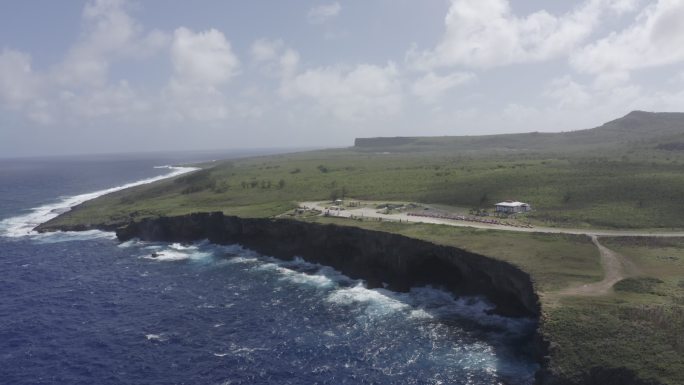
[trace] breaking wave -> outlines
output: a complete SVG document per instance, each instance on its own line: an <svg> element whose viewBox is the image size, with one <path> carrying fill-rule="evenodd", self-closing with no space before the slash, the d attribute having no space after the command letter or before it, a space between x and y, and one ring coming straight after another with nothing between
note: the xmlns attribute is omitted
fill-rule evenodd
<svg viewBox="0 0 684 385"><path fill-rule="evenodd" d="M114 192L128 188L150 183L176 176L193 171L198 170L198 168L192 167L158 166L157 168L162 168L172 170L169 173L106 189L88 193L72 196L64 197L56 202L43 205L33 208L26 214L5 219L0 222L0 235L11 237L37 236L39 234L33 230L35 227L56 217L61 214L69 211L75 206L92 199ZM85 235L97 238L108 237L98 234L103 232L92 231L87 234L80 232L72 234L67 234L63 233L58 236L46 235L42 237L43 241L49 242L48 238L53 238L54 243L66 240L83 240Z"/></svg>

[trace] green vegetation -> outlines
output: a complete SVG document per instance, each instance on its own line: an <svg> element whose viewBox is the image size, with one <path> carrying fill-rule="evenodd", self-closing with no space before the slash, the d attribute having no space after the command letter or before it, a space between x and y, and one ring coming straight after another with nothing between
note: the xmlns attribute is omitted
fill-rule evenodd
<svg viewBox="0 0 684 385"><path fill-rule="evenodd" d="M111 194L86 203L48 223L45 228L67 225L118 225L145 217L213 210L245 217L273 217L297 207L298 202L349 197L361 200L429 203L441 208L456 207L474 212L492 207L498 200L515 199L531 203L534 210L525 219L537 225L571 227L632 228L684 228L684 114L653 114L637 112L595 129L561 134L527 134L448 138L388 138L357 140L357 147L218 162L205 165L203 171ZM629 368L644 378L676 385L684 382L684 239L636 238L601 238L601 243L625 257L635 274L618 282L610 293L591 296L567 296L560 290L602 280L603 275L598 252L588 237L484 230L435 225L395 223L319 217L308 214L298 219L392 232L445 245L451 245L510 262L530 273L542 298L542 332L550 340L551 369L571 376L594 367Z"/></svg>
<svg viewBox="0 0 684 385"><path fill-rule="evenodd" d="M603 274L599 261L599 252L587 236L527 233L488 230L440 225L369 221L359 221L329 217L310 217L308 221L354 226L368 229L395 233L444 245L456 247L510 262L531 273L538 291L550 291L600 280Z"/></svg>
<svg viewBox="0 0 684 385"><path fill-rule="evenodd" d="M550 307L545 310L542 326L545 335L551 337L551 346L552 368L558 372L572 375L580 370L600 366L608 368L626 367L634 371L643 379L655 379L667 384L681 384L684 379L684 334L684 310L683 306L663 305L653 305L636 301L632 302L621 296L581 297L564 299L561 306Z"/></svg>
<svg viewBox="0 0 684 385"><path fill-rule="evenodd" d="M655 290L658 284L663 283L663 281L659 279L650 277L630 277L619 281L613 286L616 291L639 293L652 294L657 294L659 293Z"/></svg>
<svg viewBox="0 0 684 385"><path fill-rule="evenodd" d="M127 220L132 212L136 216L185 213L198 210L222 211L229 214L263 217L277 215L303 201L345 196L366 200L402 200L471 208L490 208L498 201L516 199L531 203L534 210L526 218L535 225L570 227L621 228L684 228L684 205L680 204L684 191L684 152L662 144L684 142L684 133L675 134L673 116L678 118L680 132L684 119L678 115L635 113L596 129L561 134L529 134L476 137L440 138L417 138L397 146L359 147L244 159L209 164L207 169L192 174L99 199L85 205L61 220L106 222ZM602 149L585 150L587 143ZM648 124L639 130L634 128L634 124Z"/></svg>
<svg viewBox="0 0 684 385"><path fill-rule="evenodd" d="M615 292L602 296L557 296L558 290L600 280L602 276L598 252L587 236L508 232L437 225L353 220L331 217L312 217L305 220L321 223L332 223L400 234L441 244L454 246L513 263L531 274L542 300L542 328L550 343L552 370L571 376L594 367L617 368L626 367L647 379L654 379L667 384L681 384L684 378L684 311L684 238L601 238L603 244L627 257L641 273L651 276L626 278L615 285Z"/></svg>
<svg viewBox="0 0 684 385"><path fill-rule="evenodd" d="M684 238L639 238L602 238L603 244L626 257L634 266L641 276L625 278L614 285L615 292L607 296L563 298L559 303L545 308L544 330L546 334L552 336L555 367L561 371L572 373L580 367L597 366L617 367L622 366L631 368L645 378L653 378L669 384L678 384L684 381L684 293L684 285L679 284L684 278Z"/></svg>

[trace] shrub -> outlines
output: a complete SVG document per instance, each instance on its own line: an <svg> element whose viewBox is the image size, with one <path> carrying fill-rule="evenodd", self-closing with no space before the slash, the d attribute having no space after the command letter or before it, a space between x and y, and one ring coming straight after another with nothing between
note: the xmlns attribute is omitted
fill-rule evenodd
<svg viewBox="0 0 684 385"><path fill-rule="evenodd" d="M660 279L649 277L632 277L630 278L626 278L615 283L613 287L616 291L629 292L647 294L659 294L653 289L659 284L664 282Z"/></svg>

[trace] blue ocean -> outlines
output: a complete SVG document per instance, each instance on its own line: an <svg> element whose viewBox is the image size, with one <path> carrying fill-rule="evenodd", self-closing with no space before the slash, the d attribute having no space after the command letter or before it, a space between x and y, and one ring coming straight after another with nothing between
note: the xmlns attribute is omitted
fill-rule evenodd
<svg viewBox="0 0 684 385"><path fill-rule="evenodd" d="M538 366L530 353L535 320L489 315L490 304L480 298L459 297L435 287L418 287L405 294L366 288L363 281L351 279L328 267L299 260L284 261L234 245L155 243L135 241L120 243L111 232L35 234L31 228L82 201L120 188L190 171L188 167L173 166L232 155L226 154L190 153L29 159L0 159L0 384L477 384L531 384Z"/></svg>

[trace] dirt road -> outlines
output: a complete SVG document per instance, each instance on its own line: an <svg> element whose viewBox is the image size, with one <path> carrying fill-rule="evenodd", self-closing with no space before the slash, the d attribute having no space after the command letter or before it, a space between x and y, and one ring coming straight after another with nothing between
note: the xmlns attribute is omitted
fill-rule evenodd
<svg viewBox="0 0 684 385"><path fill-rule="evenodd" d="M538 227L527 228L443 219L437 218L414 216L410 216L405 213L387 214L379 213L376 209L368 207L352 208L346 208L342 210L327 210L325 202L302 202L300 206L318 210L331 216L342 217L367 218L399 222L425 223L508 231L585 235L590 236L600 253L600 258L604 273L604 278L598 282L567 288L557 292L541 294L549 296L597 296L609 293L613 285L624 278L638 274L638 270L628 259L603 245L599 242L598 237L605 236L676 237L684 237L684 232L666 232L622 230L600 230Z"/></svg>
<svg viewBox="0 0 684 385"><path fill-rule="evenodd" d="M602 295L607 294L611 289L615 283L629 276L635 275L637 270L629 260L614 251L609 249L600 243L597 236L591 236L592 241L597 247L600 253L601 264L604 271L604 277L601 281L589 284L563 289L556 294L563 296L571 296L575 295L579 296Z"/></svg>
<svg viewBox="0 0 684 385"><path fill-rule="evenodd" d="M387 214L379 213L377 209L369 207L352 208L346 207L342 210L328 210L326 209L330 204L326 202L301 202L300 206L319 210L324 213L328 212L330 216L343 217L368 218L399 222L423 223L438 224L460 227L466 227L506 231L546 233L559 234L569 234L595 236L617 236L672 237L684 237L684 231L667 231L611 230L585 229L541 227L535 227L529 228L490 224L437 218L416 216L411 216L406 213L401 213Z"/></svg>

